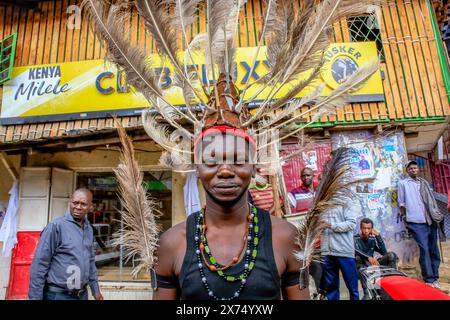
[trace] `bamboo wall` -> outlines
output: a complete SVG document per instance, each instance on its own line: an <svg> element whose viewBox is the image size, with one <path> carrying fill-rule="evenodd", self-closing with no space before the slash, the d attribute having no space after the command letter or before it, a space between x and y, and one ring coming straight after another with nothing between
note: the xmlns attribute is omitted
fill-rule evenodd
<svg viewBox="0 0 450 320"><path fill-rule="evenodd" d="M381 68L385 75L384 86L386 102L370 103L356 103L347 106L336 115L322 118L321 122L356 124L371 122L430 120L439 117L450 115L447 97L441 71L431 23L431 17L425 0L398 0L382 8L381 32L386 62L382 64ZM21 66L95 59L103 59L105 54L104 49L94 37L85 18L81 20L80 28L71 30L66 25L68 15L67 10L68 6L80 4L79 0L55 0L40 2L38 12L10 6L0 6L0 39L17 31L18 37L15 66ZM113 127L112 119L97 119L37 124L4 126L0 128L0 142L5 142L53 136L61 136L68 130L81 128L96 130ZM244 47L257 45L257 34L262 26L263 5L261 0L248 0L245 10L241 11L238 45ZM149 54L154 50L154 44L145 30L137 15L132 15L128 25L123 27L128 28L133 42L141 44ZM350 42L350 37L346 20L335 25L335 42ZM190 32L191 37L205 30L205 19L202 15ZM139 124L139 117L122 117L123 126L135 126Z"/></svg>

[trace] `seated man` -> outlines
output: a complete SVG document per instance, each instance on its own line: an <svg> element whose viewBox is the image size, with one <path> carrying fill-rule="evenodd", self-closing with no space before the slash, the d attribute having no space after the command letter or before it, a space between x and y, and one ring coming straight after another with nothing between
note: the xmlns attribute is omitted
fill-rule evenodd
<svg viewBox="0 0 450 320"><path fill-rule="evenodd" d="M357 267L359 271L363 268L368 267L373 265L377 266L382 265L397 269L398 256L393 252L387 252L384 242L378 231L373 226L373 221L368 218L363 218L360 223L360 234L355 236L355 250ZM361 282L364 293L363 300L367 300L369 297L367 288L365 282L361 278ZM375 252L379 253L382 257L376 258L374 257Z"/></svg>

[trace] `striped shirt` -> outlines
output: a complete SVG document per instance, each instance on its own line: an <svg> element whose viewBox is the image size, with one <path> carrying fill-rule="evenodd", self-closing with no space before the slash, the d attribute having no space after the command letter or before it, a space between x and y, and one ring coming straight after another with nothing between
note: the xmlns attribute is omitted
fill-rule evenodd
<svg viewBox="0 0 450 320"><path fill-rule="evenodd" d="M310 189L302 185L288 193L288 197L289 203L294 212L307 212L312 206L315 194L310 191ZM313 181L313 185L314 191L317 186L317 182Z"/></svg>

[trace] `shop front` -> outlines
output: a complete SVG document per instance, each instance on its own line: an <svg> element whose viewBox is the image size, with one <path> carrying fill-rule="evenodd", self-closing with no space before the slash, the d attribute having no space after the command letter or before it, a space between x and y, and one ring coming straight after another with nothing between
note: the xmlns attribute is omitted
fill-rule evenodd
<svg viewBox="0 0 450 320"><path fill-rule="evenodd" d="M94 230L96 253L96 264L100 282L107 281L119 282L128 281L144 281L149 282L149 274L139 274L135 279L131 275L131 271L133 267L133 261L125 261L123 249L113 244L114 234L119 231L123 223L120 211L121 206L118 197L118 186L117 181L113 172L83 172L77 171L75 174L75 182L76 188L87 188L93 192L93 210L89 213L88 218L92 225ZM172 196L171 188L172 180L171 171L162 170L160 171L144 171L144 181L146 189L149 193L156 203L158 210L162 214L158 220L161 226L162 232L171 227L171 218Z"/></svg>
<svg viewBox="0 0 450 320"><path fill-rule="evenodd" d="M2 39L15 38L17 42L11 66L12 79L1 87L0 134L0 178L4 183L0 188L0 201L8 201L8 192L16 178L19 182L18 242L11 258L0 258L0 299L8 287L7 297L11 299L26 298L30 265L40 233L49 221L65 213L71 192L78 187L90 188L94 194L94 207L89 217L94 226L99 276L106 298L131 299L148 298L151 293L147 275L142 274L133 280L128 273L134 261L123 261L121 249L111 245L112 236L121 224L120 206L114 172L118 162L119 144L112 115L127 129L135 144L137 159L145 175L146 188L155 201L162 215L160 220L163 230L186 219L183 189L187 177L158 164L161 150L144 132L140 120L140 111L149 105L146 100L128 87L121 73L104 61L105 53L89 28L87 17L80 17L78 28L70 28L66 21L77 20L70 8L81 1L52 0L38 2L36 11L11 5L0 7L0 34ZM426 153L433 149L450 113L447 91L432 25L433 15L427 8L428 0L396 1L379 9L376 14L344 19L334 25L334 42L326 54L327 66L319 79L326 84L325 94L329 94L341 81L364 62L376 57L381 59L380 69L367 86L352 94L352 102L329 116L324 116L307 128L308 135L317 138L308 150L282 164L281 181L259 185L253 195L266 206L274 205L273 189L288 192L300 185L300 171L305 166L311 167L318 181L331 151L339 145L355 145L360 151L354 164L361 174L374 177L375 183L358 186L356 192L362 197L365 210L361 215L373 218L407 265L414 249L406 249L410 243L397 217L395 198L396 183L401 175L401 164L410 153ZM248 79L262 77L267 68L267 61L262 47L253 71L251 53L257 44L262 25L264 1L248 0L240 19L239 48L236 57L239 85L243 87ZM147 54L154 54L154 41L145 33L144 24L135 11L123 27L133 35L133 42L144 48ZM191 37L205 30L205 15L200 12L196 24L191 31ZM296 151L298 142L294 139L279 147L282 156ZM162 77L168 86L173 82L173 70L159 64ZM171 88L168 99L176 105L184 104L175 88ZM302 216L293 210L287 217L290 221ZM310 120L298 118L294 127ZM202 73L203 84L209 82ZM393 129L394 135L385 135Z"/></svg>
<svg viewBox="0 0 450 320"><path fill-rule="evenodd" d="M151 294L148 274L141 273L134 277L130 275L135 261L124 259L124 249L113 244L115 234L122 225L121 206L118 196L118 186L113 169L117 166L120 144L110 142L108 145L99 145L99 140L94 137L83 138L83 150L62 151L61 143L69 143L61 139L57 150L43 144L36 146L25 156L24 165L20 168L19 181L19 209L17 213L18 233L17 231L18 242L12 253L9 275L8 288L6 294L6 299L27 299L29 270L40 233L49 221L61 216L67 211L69 198L76 188L87 188L93 192L93 206L88 218L94 230L96 257L95 259L101 288L108 299L149 299ZM153 200L159 216L158 220L162 233L173 225L173 208L178 200L176 194L182 194L182 186L170 169L158 165L160 150L151 140L135 142L137 158L144 174L144 185L149 197ZM96 146L87 149L88 141ZM173 184L178 191L173 193ZM70 143L75 143L72 139Z"/></svg>

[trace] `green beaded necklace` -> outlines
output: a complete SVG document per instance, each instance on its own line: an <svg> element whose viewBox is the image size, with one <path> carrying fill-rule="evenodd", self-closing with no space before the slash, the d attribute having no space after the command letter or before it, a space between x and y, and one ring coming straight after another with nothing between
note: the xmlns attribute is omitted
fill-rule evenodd
<svg viewBox="0 0 450 320"><path fill-rule="evenodd" d="M259 243L259 221L256 207L251 206L251 213L249 217L247 243L247 247L245 255L245 263L244 270L235 274L229 274L222 271L237 263L236 257L230 265L224 266L220 265L212 254L207 242L206 233L206 226L204 223L204 211L203 208L198 218L197 239L199 239L196 252L198 256L202 256L204 262L208 267L211 272L215 272L223 279L228 282L245 281L254 267L258 252L257 248ZM208 265L208 260L212 264ZM245 242L244 247L245 249Z"/></svg>

